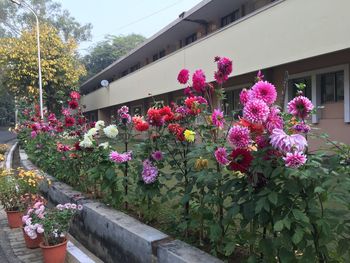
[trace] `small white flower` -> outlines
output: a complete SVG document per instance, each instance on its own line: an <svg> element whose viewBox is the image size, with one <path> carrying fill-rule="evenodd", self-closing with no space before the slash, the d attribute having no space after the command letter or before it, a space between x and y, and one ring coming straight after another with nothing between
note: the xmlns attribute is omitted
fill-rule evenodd
<svg viewBox="0 0 350 263"><path fill-rule="evenodd" d="M105 134L108 138L115 138L118 134L119 132L116 125L110 125L105 128L103 130Z"/></svg>
<svg viewBox="0 0 350 263"><path fill-rule="evenodd" d="M100 144L99 143L99 147L103 147L103 149L108 149L109 145L109 143L107 142L105 142Z"/></svg>
<svg viewBox="0 0 350 263"><path fill-rule="evenodd" d="M38 234L39 233L40 234L44 232L44 229L42 225L41 225L39 226L38 226L36 230Z"/></svg>
<svg viewBox="0 0 350 263"><path fill-rule="evenodd" d="M97 128L91 128L85 135L89 137L90 137L90 139L95 135L97 134L98 130Z"/></svg>
<svg viewBox="0 0 350 263"><path fill-rule="evenodd" d="M84 136L84 140L79 143L79 146L83 148L89 148L93 146L93 142L89 137L89 135L88 137L86 133Z"/></svg>
<svg viewBox="0 0 350 263"><path fill-rule="evenodd" d="M75 210L76 208L77 210L77 205L75 204L71 204L71 209Z"/></svg>
<svg viewBox="0 0 350 263"><path fill-rule="evenodd" d="M79 211L83 210L83 206L82 205L78 205L78 207L77 207Z"/></svg>
<svg viewBox="0 0 350 263"><path fill-rule="evenodd" d="M103 128L105 125L104 121L100 120L95 123L95 128L99 130Z"/></svg>

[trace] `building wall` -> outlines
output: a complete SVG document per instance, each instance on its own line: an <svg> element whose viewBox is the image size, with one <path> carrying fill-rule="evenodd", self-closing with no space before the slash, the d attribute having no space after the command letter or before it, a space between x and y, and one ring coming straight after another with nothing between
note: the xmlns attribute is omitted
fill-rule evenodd
<svg viewBox="0 0 350 263"><path fill-rule="evenodd" d="M333 1L325 0L288 0L286 1L277 1L275 5L265 7L228 26L200 39L194 43L132 73L111 83L109 88L99 89L83 97L83 102L86 106L86 111L112 106L147 97L149 93L156 95L182 89L182 85L177 84L176 77L180 69L185 67L193 71L198 68L202 68L207 72L207 81L213 81L213 73L216 64L212 63L213 57L218 55L230 57L234 60L234 75L236 76L255 71L260 68L269 68L299 60L341 50L350 47L350 34L345 33L350 27L350 19L347 19L350 8L350 0L337 0L337 6Z"/></svg>

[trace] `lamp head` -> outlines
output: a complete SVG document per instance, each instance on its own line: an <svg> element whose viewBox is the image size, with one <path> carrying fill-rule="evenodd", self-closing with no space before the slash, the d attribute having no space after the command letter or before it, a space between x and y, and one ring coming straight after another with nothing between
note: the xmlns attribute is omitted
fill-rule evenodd
<svg viewBox="0 0 350 263"><path fill-rule="evenodd" d="M20 6L22 3L18 0L10 0L11 2L15 4Z"/></svg>

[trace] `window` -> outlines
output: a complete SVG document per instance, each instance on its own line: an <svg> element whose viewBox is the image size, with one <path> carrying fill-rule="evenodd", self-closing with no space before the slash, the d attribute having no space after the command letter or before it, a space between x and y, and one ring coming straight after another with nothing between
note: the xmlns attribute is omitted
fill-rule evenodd
<svg viewBox="0 0 350 263"><path fill-rule="evenodd" d="M131 110L133 116L137 115L142 116L142 105L136 105L138 106L133 106L132 108L132 112Z"/></svg>
<svg viewBox="0 0 350 263"><path fill-rule="evenodd" d="M158 54L159 53L153 55L153 62L157 60L158 60L159 57Z"/></svg>
<svg viewBox="0 0 350 263"><path fill-rule="evenodd" d="M160 58L164 57L166 53L165 50L163 50L159 52L159 58Z"/></svg>
<svg viewBox="0 0 350 263"><path fill-rule="evenodd" d="M321 95L321 104L328 103L342 101L344 100L344 73L343 71L339 71L337 72L328 73L320 75Z"/></svg>
<svg viewBox="0 0 350 263"><path fill-rule="evenodd" d="M135 71L139 69L140 69L140 63L138 63L136 64L130 68L130 73Z"/></svg>
<svg viewBox="0 0 350 263"><path fill-rule="evenodd" d="M187 37L185 41L186 45L187 45L196 41L197 39L197 34L195 33Z"/></svg>
<svg viewBox="0 0 350 263"><path fill-rule="evenodd" d="M242 90L243 89L235 89L233 90L227 91L225 92L226 94L225 98L223 102L224 110L225 115L231 115L232 110L233 111L237 112L241 110L242 109L242 105L240 103L240 94Z"/></svg>
<svg viewBox="0 0 350 263"><path fill-rule="evenodd" d="M121 77L123 77L127 75L129 73L128 70L126 70L121 73Z"/></svg>
<svg viewBox="0 0 350 263"><path fill-rule="evenodd" d="M293 99L297 94L298 89L297 89L296 85L299 84L305 84L305 89L303 92L305 97L309 98L311 101L311 94L312 84L311 77L309 76L305 77L299 78L289 80L289 92L288 96L289 100Z"/></svg>
<svg viewBox="0 0 350 263"><path fill-rule="evenodd" d="M221 27L223 27L235 21L239 18L239 9L236 9L236 10L229 14L221 18Z"/></svg>

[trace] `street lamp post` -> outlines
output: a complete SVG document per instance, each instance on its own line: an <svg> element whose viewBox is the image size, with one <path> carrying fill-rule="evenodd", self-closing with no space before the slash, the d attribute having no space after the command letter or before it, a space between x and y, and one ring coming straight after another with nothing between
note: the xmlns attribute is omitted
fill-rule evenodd
<svg viewBox="0 0 350 263"><path fill-rule="evenodd" d="M32 7L25 2L24 1L14 0L9 0L12 2L18 5L19 6L23 6L25 7L32 12L35 17L36 21L37 40L37 44L38 62L38 69L39 83L39 87L40 107L40 114L42 120L43 118L43 99L42 84L41 65L40 45L40 37L39 22L38 17L36 13L32 8Z"/></svg>

